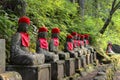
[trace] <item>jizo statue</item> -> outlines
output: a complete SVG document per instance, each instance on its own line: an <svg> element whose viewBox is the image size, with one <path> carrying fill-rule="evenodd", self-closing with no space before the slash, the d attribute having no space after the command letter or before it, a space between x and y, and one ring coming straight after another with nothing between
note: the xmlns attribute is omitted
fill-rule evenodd
<svg viewBox="0 0 120 80"><path fill-rule="evenodd" d="M46 63L56 61L60 58L57 56L56 58L56 55L50 52L49 51L49 45L47 39L48 30L47 27L43 26L44 27L39 28L38 35L38 39L36 45L36 52L39 54L44 54L45 56L45 62L48 62Z"/></svg>
<svg viewBox="0 0 120 80"><path fill-rule="evenodd" d="M80 42L81 34L78 34L77 37L77 45L80 49L81 43Z"/></svg>
<svg viewBox="0 0 120 80"><path fill-rule="evenodd" d="M60 29L58 28L53 28L51 32L52 34L51 35L51 39L49 44L49 48L50 52L53 52L57 55L59 55L59 59L64 60L70 58L69 54L61 51L60 52L58 48L59 46L59 39Z"/></svg>
<svg viewBox="0 0 120 80"><path fill-rule="evenodd" d="M70 33L68 36L67 34L66 41L64 49L65 52L69 52L71 58L76 57L77 57L76 53L77 54L74 50L73 41L73 37Z"/></svg>
<svg viewBox="0 0 120 80"><path fill-rule="evenodd" d="M85 46L86 48L89 44L89 34L84 34L84 40Z"/></svg>
<svg viewBox="0 0 120 80"><path fill-rule="evenodd" d="M78 57L78 47L79 49L78 44L78 39L77 41L78 34L76 32L72 32L71 34L73 37L73 45L76 57L77 55Z"/></svg>
<svg viewBox="0 0 120 80"><path fill-rule="evenodd" d="M49 48L50 52L55 52L55 54L58 54L59 41L59 37L60 29L58 28L53 28L51 32L52 32L51 37Z"/></svg>
<svg viewBox="0 0 120 80"><path fill-rule="evenodd" d="M80 35L80 42L81 46L79 47L84 48L85 44L84 43L84 35Z"/></svg>
<svg viewBox="0 0 120 80"><path fill-rule="evenodd" d="M73 46L75 50L78 46L77 39L78 34L76 32L72 32L71 34L73 37Z"/></svg>
<svg viewBox="0 0 120 80"><path fill-rule="evenodd" d="M20 18L18 22L18 27L17 31L12 37L11 43L10 56L10 60L11 64L24 65L29 65L40 64L44 63L44 55L42 54L38 54L30 52L28 48L30 44L30 40L29 35L27 32L30 24L30 19L28 17L24 16Z"/></svg>

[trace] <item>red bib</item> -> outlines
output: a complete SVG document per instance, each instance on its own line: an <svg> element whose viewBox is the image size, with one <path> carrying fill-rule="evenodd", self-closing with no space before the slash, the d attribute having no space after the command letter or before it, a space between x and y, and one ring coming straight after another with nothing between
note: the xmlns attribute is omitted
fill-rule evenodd
<svg viewBox="0 0 120 80"><path fill-rule="evenodd" d="M67 42L68 50L72 51L73 49L73 43L71 42Z"/></svg>
<svg viewBox="0 0 120 80"><path fill-rule="evenodd" d="M88 44L89 46L89 41L88 40L85 41L87 46Z"/></svg>
<svg viewBox="0 0 120 80"><path fill-rule="evenodd" d="M39 39L40 43L40 48L42 48L48 50L48 43L46 39L45 38L41 38Z"/></svg>
<svg viewBox="0 0 120 80"><path fill-rule="evenodd" d="M81 40L80 41L81 46L84 46L84 42L85 41Z"/></svg>
<svg viewBox="0 0 120 80"><path fill-rule="evenodd" d="M74 48L78 47L77 46L77 40L73 40Z"/></svg>
<svg viewBox="0 0 120 80"><path fill-rule="evenodd" d="M54 47L55 46L59 46L59 42L58 38L53 38Z"/></svg>
<svg viewBox="0 0 120 80"><path fill-rule="evenodd" d="M27 47L29 46L29 40L30 42L29 35L30 34L23 32L19 33L21 34L22 46Z"/></svg>
<svg viewBox="0 0 120 80"><path fill-rule="evenodd" d="M80 40L77 40L77 44L79 48L81 44L80 45Z"/></svg>

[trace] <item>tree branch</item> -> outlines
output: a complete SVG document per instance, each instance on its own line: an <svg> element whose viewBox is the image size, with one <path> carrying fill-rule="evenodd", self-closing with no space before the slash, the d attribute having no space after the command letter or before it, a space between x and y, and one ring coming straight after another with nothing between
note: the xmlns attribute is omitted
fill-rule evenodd
<svg viewBox="0 0 120 80"><path fill-rule="evenodd" d="M103 34L111 21L111 22L112 16L117 9L120 7L120 1L116 4L116 0L113 1L109 16L105 22L101 30L99 31L101 34ZM116 4L116 5L115 4Z"/></svg>

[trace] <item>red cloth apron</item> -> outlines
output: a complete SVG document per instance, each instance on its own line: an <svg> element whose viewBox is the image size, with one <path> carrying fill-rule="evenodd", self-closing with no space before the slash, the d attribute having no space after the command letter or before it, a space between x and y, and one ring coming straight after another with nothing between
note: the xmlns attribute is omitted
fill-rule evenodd
<svg viewBox="0 0 120 80"><path fill-rule="evenodd" d="M72 51L73 49L73 43L71 42L67 42L67 44L68 50Z"/></svg>
<svg viewBox="0 0 120 80"><path fill-rule="evenodd" d="M84 46L84 42L85 41L81 40L80 41L81 46Z"/></svg>
<svg viewBox="0 0 120 80"><path fill-rule="evenodd" d="M78 47L77 46L77 40L73 40L74 48Z"/></svg>
<svg viewBox="0 0 120 80"><path fill-rule="evenodd" d="M53 40L54 46L59 46L59 39L57 38L52 38Z"/></svg>
<svg viewBox="0 0 120 80"><path fill-rule="evenodd" d="M24 32L19 33L21 34L22 46L27 47L29 46L30 38L29 39L29 34Z"/></svg>
<svg viewBox="0 0 120 80"><path fill-rule="evenodd" d="M39 39L40 43L40 48L48 50L48 44L47 39L43 38L42 38Z"/></svg>

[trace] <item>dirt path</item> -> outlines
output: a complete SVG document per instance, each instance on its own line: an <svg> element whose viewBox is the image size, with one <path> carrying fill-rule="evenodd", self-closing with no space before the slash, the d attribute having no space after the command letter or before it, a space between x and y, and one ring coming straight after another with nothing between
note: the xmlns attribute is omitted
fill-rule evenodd
<svg viewBox="0 0 120 80"><path fill-rule="evenodd" d="M114 76L113 80L120 80L120 70L116 72Z"/></svg>

